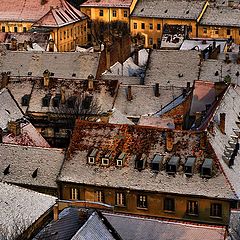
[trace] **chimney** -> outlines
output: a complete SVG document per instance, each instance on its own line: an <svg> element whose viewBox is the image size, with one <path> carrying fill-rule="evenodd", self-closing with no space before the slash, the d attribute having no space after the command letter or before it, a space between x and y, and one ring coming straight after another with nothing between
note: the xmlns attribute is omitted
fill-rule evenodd
<svg viewBox="0 0 240 240"><path fill-rule="evenodd" d="M11 41L11 50L13 51L17 51L17 40L14 38L12 38Z"/></svg>
<svg viewBox="0 0 240 240"><path fill-rule="evenodd" d="M100 119L102 123L109 123L109 119L112 114L112 113L111 109L110 111L106 112L101 115Z"/></svg>
<svg viewBox="0 0 240 240"><path fill-rule="evenodd" d="M18 43L18 49L19 51L23 51L24 50L24 46L23 43Z"/></svg>
<svg viewBox="0 0 240 240"><path fill-rule="evenodd" d="M26 39L24 42L24 50L27 51L27 44L28 46Z"/></svg>
<svg viewBox="0 0 240 240"><path fill-rule="evenodd" d="M7 73L8 72L2 72L1 75L2 75L1 78L1 82L0 89L4 88L8 85L10 77Z"/></svg>
<svg viewBox="0 0 240 240"><path fill-rule="evenodd" d="M213 40L213 49L217 48L216 47L216 40Z"/></svg>
<svg viewBox="0 0 240 240"><path fill-rule="evenodd" d="M60 91L61 97L61 104L65 104L66 100L65 94L65 90L64 87L61 87Z"/></svg>
<svg viewBox="0 0 240 240"><path fill-rule="evenodd" d="M189 82L187 82L187 88L186 89L188 93L190 90L191 83Z"/></svg>
<svg viewBox="0 0 240 240"><path fill-rule="evenodd" d="M58 204L55 204L53 207L53 208L54 221L57 221L59 216L58 209Z"/></svg>
<svg viewBox="0 0 240 240"><path fill-rule="evenodd" d="M46 69L43 73L43 84L45 88L48 88L49 86L50 80L49 76L50 78L50 73L48 69Z"/></svg>
<svg viewBox="0 0 240 240"><path fill-rule="evenodd" d="M155 83L155 97L159 97L160 96L159 87L159 83Z"/></svg>
<svg viewBox="0 0 240 240"><path fill-rule="evenodd" d="M176 115L175 114L174 119L175 130L182 130L183 122L183 116L181 115Z"/></svg>
<svg viewBox="0 0 240 240"><path fill-rule="evenodd" d="M229 57L229 54L227 52L225 55L225 61L228 65L231 61Z"/></svg>
<svg viewBox="0 0 240 240"><path fill-rule="evenodd" d="M33 49L33 43L31 38L30 37L28 44L30 47L31 48Z"/></svg>
<svg viewBox="0 0 240 240"><path fill-rule="evenodd" d="M94 77L91 73L90 76L89 74L87 81L88 79L88 90L91 91L94 89L94 83L93 85Z"/></svg>
<svg viewBox="0 0 240 240"><path fill-rule="evenodd" d="M3 131L1 127L0 129L0 143L4 142L3 141Z"/></svg>
<svg viewBox="0 0 240 240"><path fill-rule="evenodd" d="M105 49L106 59L106 68L107 70L110 69L111 63L110 51L110 47L109 43L106 43Z"/></svg>
<svg viewBox="0 0 240 240"><path fill-rule="evenodd" d="M135 45L134 50L134 63L137 65L139 65L139 56L138 49Z"/></svg>
<svg viewBox="0 0 240 240"><path fill-rule="evenodd" d="M9 121L8 124L8 131L12 133L16 136L20 135L21 134L21 130L20 123L15 121Z"/></svg>
<svg viewBox="0 0 240 240"><path fill-rule="evenodd" d="M225 121L226 113L220 113L220 123L219 127L221 132L224 134L225 134Z"/></svg>
<svg viewBox="0 0 240 240"><path fill-rule="evenodd" d="M49 41L49 52L54 52L54 41L55 40L51 39Z"/></svg>
<svg viewBox="0 0 240 240"><path fill-rule="evenodd" d="M127 91L127 100L130 101L133 99L132 95L131 86L128 86Z"/></svg>
<svg viewBox="0 0 240 240"><path fill-rule="evenodd" d="M174 134L171 130L171 133L170 131L166 133L166 149L169 153L170 152L173 150L174 140Z"/></svg>

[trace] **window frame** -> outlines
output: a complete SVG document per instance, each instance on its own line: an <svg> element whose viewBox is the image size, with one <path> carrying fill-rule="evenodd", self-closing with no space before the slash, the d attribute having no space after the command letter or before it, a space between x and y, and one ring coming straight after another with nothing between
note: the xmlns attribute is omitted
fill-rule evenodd
<svg viewBox="0 0 240 240"><path fill-rule="evenodd" d="M142 22L141 25L141 29L145 30L145 23Z"/></svg>
<svg viewBox="0 0 240 240"><path fill-rule="evenodd" d="M76 188L70 188L70 199L73 200L79 200L79 190Z"/></svg>
<svg viewBox="0 0 240 240"><path fill-rule="evenodd" d="M123 192L116 192L115 195L115 204L116 206L125 207L126 205L126 194Z"/></svg>
<svg viewBox="0 0 240 240"><path fill-rule="evenodd" d="M138 25L135 21L133 24L133 28L135 29L139 29L138 28L137 24Z"/></svg>
<svg viewBox="0 0 240 240"><path fill-rule="evenodd" d="M117 10L113 9L115 10L112 10L112 17L117 17Z"/></svg>
<svg viewBox="0 0 240 240"><path fill-rule="evenodd" d="M104 203L104 194L103 190L95 190L95 201L97 202Z"/></svg>
<svg viewBox="0 0 240 240"><path fill-rule="evenodd" d="M151 23L149 23L149 29L152 30L153 30L153 24Z"/></svg>
<svg viewBox="0 0 240 240"><path fill-rule="evenodd" d="M161 29L161 24L159 23L157 23L157 30L160 31Z"/></svg>
<svg viewBox="0 0 240 240"><path fill-rule="evenodd" d="M147 195L143 195L139 194L138 196L137 194L137 208L146 209L148 208Z"/></svg>
<svg viewBox="0 0 240 240"><path fill-rule="evenodd" d="M106 166L110 165L109 164L109 159L105 157L101 158L101 165ZM104 161L107 161L107 163L104 163Z"/></svg>
<svg viewBox="0 0 240 240"><path fill-rule="evenodd" d="M95 164L95 157L93 157L89 156L88 159L88 163L91 164ZM94 161L91 161L92 160Z"/></svg>
<svg viewBox="0 0 240 240"><path fill-rule="evenodd" d="M211 203L210 208L210 217L217 218L222 218L222 204L220 203Z"/></svg>
<svg viewBox="0 0 240 240"><path fill-rule="evenodd" d="M198 201L192 200L188 200L187 203L187 213L188 215L192 215L196 216L199 215L199 206Z"/></svg>
<svg viewBox="0 0 240 240"><path fill-rule="evenodd" d="M102 17L104 16L104 11L105 10L101 9L99 11L99 16Z"/></svg>
<svg viewBox="0 0 240 240"><path fill-rule="evenodd" d="M176 207L175 206L175 199L172 197L165 197L164 199L164 203L163 210L166 212L175 212Z"/></svg>
<svg viewBox="0 0 240 240"><path fill-rule="evenodd" d="M128 16L128 11L126 10L124 10L124 12L123 16L127 18Z"/></svg>

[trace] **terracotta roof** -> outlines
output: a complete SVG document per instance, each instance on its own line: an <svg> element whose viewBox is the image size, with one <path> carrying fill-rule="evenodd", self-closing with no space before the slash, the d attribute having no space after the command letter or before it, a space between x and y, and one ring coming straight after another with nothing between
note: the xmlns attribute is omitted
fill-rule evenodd
<svg viewBox="0 0 240 240"><path fill-rule="evenodd" d="M0 9L0 21L18 21L35 22L41 18L46 14L48 13L51 8L59 8L68 6L69 9L70 5L64 0L43 0L45 1L37 0L17 0L19 1L11 0L1 0ZM73 7L71 7L71 8L75 10L73 11L80 12L77 10Z"/></svg>
<svg viewBox="0 0 240 240"><path fill-rule="evenodd" d="M129 8L131 6L132 0L98 0L100 1L96 0L89 0L79 6L82 7L116 7Z"/></svg>

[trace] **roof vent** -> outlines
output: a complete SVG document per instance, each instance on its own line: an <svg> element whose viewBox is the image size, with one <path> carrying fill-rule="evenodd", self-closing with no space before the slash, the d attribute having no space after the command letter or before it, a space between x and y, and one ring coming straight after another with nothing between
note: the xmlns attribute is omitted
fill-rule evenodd
<svg viewBox="0 0 240 240"><path fill-rule="evenodd" d="M32 178L36 178L37 177L38 169L38 168L33 172L32 177Z"/></svg>
<svg viewBox="0 0 240 240"><path fill-rule="evenodd" d="M5 169L3 173L5 174L3 175L6 175L10 173L9 168L10 170L10 163Z"/></svg>
<svg viewBox="0 0 240 240"><path fill-rule="evenodd" d="M167 9L163 12L166 13L168 12L168 9Z"/></svg>

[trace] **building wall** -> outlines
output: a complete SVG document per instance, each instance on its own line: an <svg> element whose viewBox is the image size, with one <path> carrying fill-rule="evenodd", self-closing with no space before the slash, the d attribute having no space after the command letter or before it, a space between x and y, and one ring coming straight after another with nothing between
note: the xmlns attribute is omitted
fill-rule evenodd
<svg viewBox="0 0 240 240"><path fill-rule="evenodd" d="M87 21L85 18L84 20L59 28L57 28L53 29L52 37L57 47L58 51L62 52L69 51L74 51L76 46L78 45L82 46L87 44Z"/></svg>
<svg viewBox="0 0 240 240"><path fill-rule="evenodd" d="M191 26L192 30L189 34L189 37L196 37L197 35L197 31L196 22L193 20L172 19L149 18L135 17L132 17L130 23L131 35L134 36L140 33L144 36L145 36L145 47L152 47L154 43L155 44L158 44L159 40L161 41L163 32L163 27L165 24L172 25L180 25ZM151 37L153 40L153 44L149 44L149 40ZM145 29L142 29L142 23L146 24L145 25ZM158 30L157 28L157 24L160 24L160 29ZM153 28L154 29L150 29L150 24L152 24ZM137 25L137 29L136 26L134 29L134 24Z"/></svg>
<svg viewBox="0 0 240 240"><path fill-rule="evenodd" d="M22 21L16 22L12 22L6 21L8 22L0 22L0 31L3 32L22 32L27 31L32 28L31 27L33 23L27 22L20 22ZM3 29L4 27L5 29L5 30Z"/></svg>
<svg viewBox="0 0 240 240"><path fill-rule="evenodd" d="M203 26L199 26L199 30L198 30L200 39L201 38L212 38L219 39L217 38L224 39L230 38L231 35L234 40L234 41L236 44L240 44L240 28L234 27L229 27L211 26L207 26L201 25Z"/></svg>
<svg viewBox="0 0 240 240"><path fill-rule="evenodd" d="M81 7L80 10L81 11L87 15L93 21L100 21L105 22L118 21L129 22L130 9L128 8L111 8L93 7ZM100 15L100 11L104 12L103 13L102 16Z"/></svg>
<svg viewBox="0 0 240 240"><path fill-rule="evenodd" d="M104 194L104 203L114 206L114 211L118 212L122 212L134 214L144 215L174 219L189 221L203 222L208 223L224 225L228 225L229 217L230 204L228 201L192 196L188 196L159 193L139 191L133 191L121 189L117 189L100 187L78 185L76 184L60 183L60 190L61 194L60 198L64 200L71 200L71 189L78 189L78 200L91 201L96 202L96 196L95 191L102 190ZM217 203L222 205L222 217L210 217L210 209L211 203ZM187 214L187 205L188 201L198 201L199 215L191 215ZM115 192L124 192L126 199L126 206L115 206ZM164 199L167 197L175 199L175 211L168 211L164 210ZM143 195L147 196L147 208L139 208L137 205L137 201L138 195Z"/></svg>

